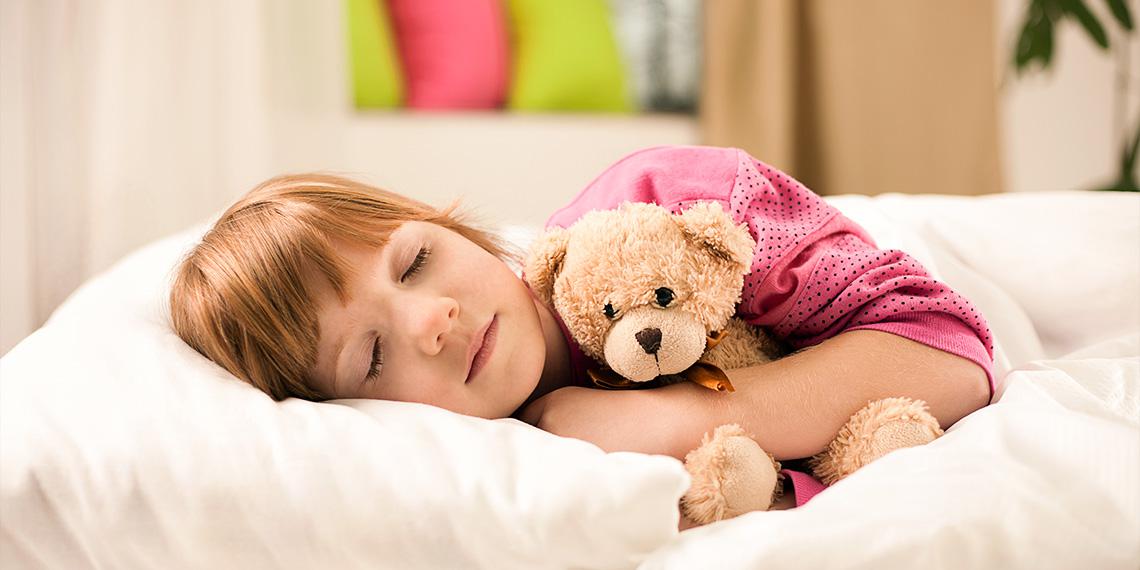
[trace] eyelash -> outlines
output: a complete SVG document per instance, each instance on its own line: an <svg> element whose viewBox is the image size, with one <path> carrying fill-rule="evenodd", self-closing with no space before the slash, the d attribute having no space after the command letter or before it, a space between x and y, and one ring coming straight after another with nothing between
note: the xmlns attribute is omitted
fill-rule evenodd
<svg viewBox="0 0 1140 570"><path fill-rule="evenodd" d="M417 274L423 267L431 254L431 248L425 245L420 248L414 260L405 272L400 278L400 282L404 282Z"/></svg>
<svg viewBox="0 0 1140 570"><path fill-rule="evenodd" d="M381 347L381 340L377 338L373 347L371 362L369 370L365 379L371 381L378 377L383 363L383 357Z"/></svg>

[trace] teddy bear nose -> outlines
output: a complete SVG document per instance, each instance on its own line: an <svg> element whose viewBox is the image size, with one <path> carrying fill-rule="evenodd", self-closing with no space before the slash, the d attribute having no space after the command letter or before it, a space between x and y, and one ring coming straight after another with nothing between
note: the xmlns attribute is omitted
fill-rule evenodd
<svg viewBox="0 0 1140 570"><path fill-rule="evenodd" d="M645 328L635 334L635 338L647 354L655 354L660 349L662 334L659 328Z"/></svg>

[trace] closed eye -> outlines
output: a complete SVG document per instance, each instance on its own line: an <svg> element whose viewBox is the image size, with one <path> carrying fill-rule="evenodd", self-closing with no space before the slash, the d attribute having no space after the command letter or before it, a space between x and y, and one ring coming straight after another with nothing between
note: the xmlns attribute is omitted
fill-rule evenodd
<svg viewBox="0 0 1140 570"><path fill-rule="evenodd" d="M415 258L400 278L400 282L404 282L406 281L420 272L431 254L431 248L424 244L419 250Z"/></svg>
<svg viewBox="0 0 1140 570"><path fill-rule="evenodd" d="M377 338L374 343L372 352L371 363L367 374L365 378L366 381L374 381L380 374L383 362L383 357L381 343L381 339Z"/></svg>

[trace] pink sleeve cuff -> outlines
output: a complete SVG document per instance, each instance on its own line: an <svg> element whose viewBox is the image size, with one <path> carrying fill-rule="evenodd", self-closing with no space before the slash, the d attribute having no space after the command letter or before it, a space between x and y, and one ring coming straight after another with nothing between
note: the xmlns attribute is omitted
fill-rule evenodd
<svg viewBox="0 0 1140 570"><path fill-rule="evenodd" d="M933 312L923 312L894 316L886 321L850 327L845 331L865 329L888 332L961 357L973 362L983 369L986 374L990 390L990 398L994 396L995 384L993 374L993 358L976 334L975 330L950 314Z"/></svg>
<svg viewBox="0 0 1140 570"><path fill-rule="evenodd" d="M787 484L792 487L795 494L796 508L801 507L821 492L827 488L824 484L810 474L798 471L788 469L784 469L780 471L787 479Z"/></svg>

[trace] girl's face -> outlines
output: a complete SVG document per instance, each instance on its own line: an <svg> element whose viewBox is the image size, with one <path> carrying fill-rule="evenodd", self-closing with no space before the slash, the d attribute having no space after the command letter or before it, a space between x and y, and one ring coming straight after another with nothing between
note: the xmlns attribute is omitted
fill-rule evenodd
<svg viewBox="0 0 1140 570"><path fill-rule="evenodd" d="M345 244L338 250L353 269L347 280L348 301L343 305L326 279L312 279L320 326L317 363L311 377L315 388L334 398L365 398L425 403L467 415L489 418L508 417L529 397L541 377L545 357L544 338L535 300L523 282L501 260L460 235L435 224L406 221L382 248Z"/></svg>

